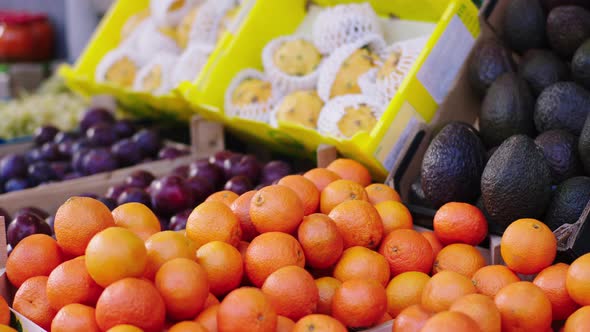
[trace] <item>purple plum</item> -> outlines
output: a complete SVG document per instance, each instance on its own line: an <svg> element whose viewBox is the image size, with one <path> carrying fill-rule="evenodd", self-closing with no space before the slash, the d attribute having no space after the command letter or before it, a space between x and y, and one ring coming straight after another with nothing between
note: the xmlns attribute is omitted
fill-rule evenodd
<svg viewBox="0 0 590 332"><path fill-rule="evenodd" d="M71 141L67 140L69 141L65 141L58 144L58 150L61 155L65 158L70 158L72 155L74 149L73 149L75 142L76 141Z"/></svg>
<svg viewBox="0 0 590 332"><path fill-rule="evenodd" d="M150 196L144 189L135 187L129 187L124 190L119 196L117 202L118 206L126 203L135 202L143 204L150 208L151 204L151 200Z"/></svg>
<svg viewBox="0 0 590 332"><path fill-rule="evenodd" d="M188 218L192 212L191 208L178 213L171 217L169 226L169 230L175 231L179 231L185 229Z"/></svg>
<svg viewBox="0 0 590 332"><path fill-rule="evenodd" d="M128 166L137 164L141 162L143 158L142 152L138 143L130 139L126 138L119 141L112 146L111 149L112 154L115 156L122 166Z"/></svg>
<svg viewBox="0 0 590 332"><path fill-rule="evenodd" d="M105 197L111 199L115 201L117 201L120 195L124 190L128 188L128 185L124 184L119 184L109 187L107 190Z"/></svg>
<svg viewBox="0 0 590 332"><path fill-rule="evenodd" d="M58 176L49 163L45 162L39 162L29 165L28 170L28 176L31 181L35 184L39 184L55 180L58 180Z"/></svg>
<svg viewBox="0 0 590 332"><path fill-rule="evenodd" d="M130 137L135 133L136 129L134 123L130 120L124 119L116 122L113 127L115 132L119 138L126 138Z"/></svg>
<svg viewBox="0 0 590 332"><path fill-rule="evenodd" d="M16 154L8 154L3 157L0 161L0 178L5 180L10 178L19 177L23 177L27 175L27 163L26 159L22 155Z"/></svg>
<svg viewBox="0 0 590 332"><path fill-rule="evenodd" d="M172 175L176 175L181 177L184 178L188 178L189 172L189 166L187 165L180 165L173 169L171 173Z"/></svg>
<svg viewBox="0 0 590 332"><path fill-rule="evenodd" d="M229 173L230 177L241 176L245 176L253 183L258 183L261 171L261 166L255 156L251 155L244 155L236 162L231 164L229 169Z"/></svg>
<svg viewBox="0 0 590 332"><path fill-rule="evenodd" d="M40 149L38 148L33 148L25 153L25 158L28 164L32 163L37 162L42 160L41 155Z"/></svg>
<svg viewBox="0 0 590 332"><path fill-rule="evenodd" d="M84 173L90 175L114 170L118 168L118 162L114 155L107 149L94 149L85 154L82 162Z"/></svg>
<svg viewBox="0 0 590 332"><path fill-rule="evenodd" d="M235 155L235 153L231 151L225 150L217 152L215 154L209 157L209 162L216 165L220 168L222 169L224 168L224 164L226 160Z"/></svg>
<svg viewBox="0 0 590 332"><path fill-rule="evenodd" d="M168 217L179 211L191 208L194 203L193 193L191 189L180 176L169 175L153 181L150 187L150 191L152 206L156 213L161 216Z"/></svg>
<svg viewBox="0 0 590 332"><path fill-rule="evenodd" d="M190 151L172 146L166 146L161 149L160 150L158 154L158 159L176 159L176 158L190 154Z"/></svg>
<svg viewBox="0 0 590 332"><path fill-rule="evenodd" d="M190 187L193 193L193 196L195 200L195 204L199 204L205 200L209 196L215 192L215 189L207 179L197 175L192 177L191 177L186 180L186 184Z"/></svg>
<svg viewBox="0 0 590 332"><path fill-rule="evenodd" d="M62 159L62 156L60 152L57 144L53 142L48 142L44 144L43 144L40 149L40 156L42 160L49 161L56 161Z"/></svg>
<svg viewBox="0 0 590 332"><path fill-rule="evenodd" d="M162 145L162 143L158 133L154 130L146 129L142 129L133 135L132 139L139 144L139 146L144 156L155 156L158 152Z"/></svg>
<svg viewBox="0 0 590 332"><path fill-rule="evenodd" d="M86 137L89 142L94 146L107 147L112 145L118 138L116 133L111 125L106 123L99 123L89 128L86 132Z"/></svg>
<svg viewBox="0 0 590 332"><path fill-rule="evenodd" d="M44 144L53 140L56 135L59 131L56 127L50 125L46 125L38 128L34 131L33 137L34 143L38 146L40 146Z"/></svg>
<svg viewBox="0 0 590 332"><path fill-rule="evenodd" d="M201 159L191 163L189 166L189 177L199 176L208 180L215 189L218 189L223 183L224 179L223 170L219 167L213 164L206 160Z"/></svg>
<svg viewBox="0 0 590 332"><path fill-rule="evenodd" d="M169 230L169 226L170 222L168 218L161 216L157 216L159 222L161 227L161 231L164 231Z"/></svg>
<svg viewBox="0 0 590 332"><path fill-rule="evenodd" d="M90 151L90 149L86 148L80 148L72 154L71 163L71 168L76 172L81 173L79 174L84 174L84 158Z"/></svg>
<svg viewBox="0 0 590 332"><path fill-rule="evenodd" d="M252 190L254 187L248 177L244 176L236 176L228 180L225 185L224 188L226 190L232 191L239 195L241 195L246 192Z"/></svg>
<svg viewBox="0 0 590 332"><path fill-rule="evenodd" d="M264 184L269 185L292 173L292 168L288 163L279 160L275 160L268 163L264 166L262 170L261 183Z"/></svg>
<svg viewBox="0 0 590 332"><path fill-rule="evenodd" d="M59 179L63 179L71 170L71 165L69 162L61 161L58 161L50 163L50 166L54 171L57 175Z"/></svg>
<svg viewBox="0 0 590 332"><path fill-rule="evenodd" d="M12 178L5 182L4 187L4 192L8 193L9 192L18 191L26 189L30 187L31 186L30 182L27 178L19 177L14 177L16 178Z"/></svg>
<svg viewBox="0 0 590 332"><path fill-rule="evenodd" d="M61 131L63 132L58 132L55 136L53 142L57 144L59 144L65 142L71 142L75 141L78 137L79 136L74 133L70 132L65 132Z"/></svg>
<svg viewBox="0 0 590 332"><path fill-rule="evenodd" d="M143 170L135 170L125 178L125 184L130 187L147 188L155 178L153 174L147 171Z"/></svg>
<svg viewBox="0 0 590 332"><path fill-rule="evenodd" d="M115 209L117 206L117 202L114 200L110 198L103 197L99 197L98 200L107 206L111 211Z"/></svg>
<svg viewBox="0 0 590 332"><path fill-rule="evenodd" d="M45 221L49 226L52 234L54 234L54 228L55 216L52 215L46 218L45 217Z"/></svg>
<svg viewBox="0 0 590 332"><path fill-rule="evenodd" d="M84 132L94 125L100 123L115 124L115 118L111 112L103 108L91 108L86 110L82 116L80 123L80 131Z"/></svg>
<svg viewBox="0 0 590 332"><path fill-rule="evenodd" d="M23 207L18 210L17 211L14 216L15 218L19 215L24 214L34 214L38 216L42 219L43 219L47 218L50 214L44 210L33 206L25 206L27 207Z"/></svg>
<svg viewBox="0 0 590 332"><path fill-rule="evenodd" d="M51 235L51 229L49 225L45 221L45 220L34 214L22 214L15 217L10 223L7 230L7 241L13 248L24 238L30 235L35 234L44 234Z"/></svg>

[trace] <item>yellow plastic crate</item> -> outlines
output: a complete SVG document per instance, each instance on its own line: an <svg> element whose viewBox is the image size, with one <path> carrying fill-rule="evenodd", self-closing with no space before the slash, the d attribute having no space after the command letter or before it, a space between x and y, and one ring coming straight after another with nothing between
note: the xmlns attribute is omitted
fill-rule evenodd
<svg viewBox="0 0 590 332"><path fill-rule="evenodd" d="M280 123L277 129L267 124L246 119L225 116L223 110L224 94L233 77L240 71L247 68L262 68L261 51L269 41L280 36L294 33L305 18L308 2L304 0L277 1L273 0L258 0L236 33L235 38L226 39L215 50L210 61L194 84L181 84L180 88L185 98L194 108L206 111L207 116L222 120L229 129L248 137L256 139L270 146L292 154L311 155L320 144L333 144L344 155L364 163L372 172L375 179L384 179L395 161L398 142L408 135L405 131L416 123L427 123L431 121L450 88L480 31L477 8L468 0L403 0L395 1L373 0L369 1L378 14L385 17L394 16L403 19L434 23L434 29L426 46L378 123L371 133L360 133L349 139L337 139L320 135L317 131L287 123ZM366 2L362 0L314 0L315 5L326 6L354 2Z"/></svg>

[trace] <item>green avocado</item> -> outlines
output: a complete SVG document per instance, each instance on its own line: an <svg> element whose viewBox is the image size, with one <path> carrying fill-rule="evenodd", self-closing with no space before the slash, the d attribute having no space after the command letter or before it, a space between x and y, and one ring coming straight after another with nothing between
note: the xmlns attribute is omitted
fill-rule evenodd
<svg viewBox="0 0 590 332"><path fill-rule="evenodd" d="M546 17L542 7L538 0L511 0L508 4L504 12L505 13L502 22L503 34L503 38L506 42L508 46L518 53L521 54L530 49L539 48L543 48L547 44L545 32L546 28Z"/></svg>
<svg viewBox="0 0 590 332"><path fill-rule="evenodd" d="M506 72L510 72L515 71L515 65L512 59L511 51L502 44L498 39L492 38L488 38L480 41L475 47L468 61L468 77L471 87L482 97L491 84L501 75Z"/></svg>
<svg viewBox="0 0 590 332"><path fill-rule="evenodd" d="M571 62L572 74L575 81L583 86L590 91L590 39L587 39L577 50L574 55Z"/></svg>
<svg viewBox="0 0 590 332"><path fill-rule="evenodd" d="M476 131L469 125L459 122L452 122L445 126L434 138L425 152L421 168L421 182L425 198L436 208L448 202L473 202L479 194L480 188L480 177L485 165L486 151Z"/></svg>
<svg viewBox="0 0 590 332"><path fill-rule="evenodd" d="M501 226L505 226L520 218L541 218L551 198L551 186L552 180L550 170L540 149L530 137L523 135L515 135L507 139L499 146L486 165L481 178L481 192L484 205L492 222Z"/></svg>
<svg viewBox="0 0 590 332"><path fill-rule="evenodd" d="M547 36L552 49L559 55L569 60L574 53L583 42L590 37L590 12L582 7L578 6L560 6L552 9L547 18L547 27L546 25Z"/></svg>
<svg viewBox="0 0 590 332"><path fill-rule="evenodd" d="M567 131L561 130L551 130L543 133L536 137L535 142L542 150L546 160L550 167L554 183L560 183L569 178L583 174L583 168L579 157L577 143L578 145L578 138Z"/></svg>
<svg viewBox="0 0 590 332"><path fill-rule="evenodd" d="M489 89L483 101L479 120L480 132L486 146L491 147L499 145L508 137L518 134L522 134L530 136L534 136L535 131L533 119L534 109L534 99L526 82L514 73L505 73L494 82Z"/></svg>
<svg viewBox="0 0 590 332"><path fill-rule="evenodd" d="M586 173L590 175L590 113L585 121L583 129L578 141L578 151L583 165Z"/></svg>
<svg viewBox="0 0 590 332"><path fill-rule="evenodd" d="M527 51L521 61L518 70L519 74L530 86L534 95L537 96L548 86L560 81L564 81L568 79L569 75L569 68L563 61L552 52L548 50L538 50L536 49Z"/></svg>
<svg viewBox="0 0 590 332"><path fill-rule="evenodd" d="M583 87L573 82L557 82L543 90L537 99L535 107L534 120L537 131L541 133L548 130L557 129L564 129L577 136L581 133L584 122L587 116L590 112L590 92L586 91Z"/></svg>
<svg viewBox="0 0 590 332"><path fill-rule="evenodd" d="M554 194L543 221L553 230L564 224L568 224L575 223L581 215L585 207L590 200L590 177L584 176L580 176L571 178L561 183Z"/></svg>

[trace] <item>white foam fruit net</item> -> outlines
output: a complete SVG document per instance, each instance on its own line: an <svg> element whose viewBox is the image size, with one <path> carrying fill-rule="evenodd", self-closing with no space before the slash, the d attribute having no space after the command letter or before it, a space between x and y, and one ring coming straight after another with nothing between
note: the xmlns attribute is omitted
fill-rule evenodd
<svg viewBox="0 0 590 332"><path fill-rule="evenodd" d="M98 82L105 82L107 73L113 64L123 58L127 58L134 63L136 71L139 71L142 65L142 63L138 56L136 52L127 47L118 47L108 52L101 60L97 66L95 72L95 80Z"/></svg>
<svg viewBox="0 0 590 332"><path fill-rule="evenodd" d="M372 111L373 115L378 122L383 112L382 106L369 96L358 94L339 96L332 99L324 105L319 115L318 122L318 130L321 134L339 138L349 138L343 135L338 126L339 122L346 113L346 109L350 107L356 108L362 105L367 105Z"/></svg>
<svg viewBox="0 0 590 332"><path fill-rule="evenodd" d="M173 70L172 79L172 84L175 86L184 81L192 81L196 79L208 59L210 54L213 50L213 45L194 43L188 46L178 58Z"/></svg>
<svg viewBox="0 0 590 332"><path fill-rule="evenodd" d="M227 12L237 5L234 0L207 0L200 6L190 31L189 36L189 43L207 43L214 44L216 43L218 34L223 20Z"/></svg>
<svg viewBox="0 0 590 332"><path fill-rule="evenodd" d="M271 95L269 99L263 102L252 103L247 105L235 105L233 102L233 93L237 88L241 82L247 79L256 79L271 82L264 73L254 69L245 69L238 73L232 80L226 91L224 98L224 103L226 115L244 118L262 122L269 123L269 118L271 110L277 100L281 98L281 95L273 85Z"/></svg>
<svg viewBox="0 0 590 332"><path fill-rule="evenodd" d="M173 82L173 69L177 60L177 56L169 53L163 53L158 55L151 61L140 69L136 76L133 88L139 91L143 91L143 84L145 80L151 72L156 66L160 67L161 78L159 86L152 93L156 95L164 94L170 91L174 87Z"/></svg>
<svg viewBox="0 0 590 332"><path fill-rule="evenodd" d="M186 14L190 11L193 6L201 2L200 0L150 0L150 11L157 25L163 27L174 27L178 25ZM181 5L176 9L172 9L171 7L175 7Z"/></svg>

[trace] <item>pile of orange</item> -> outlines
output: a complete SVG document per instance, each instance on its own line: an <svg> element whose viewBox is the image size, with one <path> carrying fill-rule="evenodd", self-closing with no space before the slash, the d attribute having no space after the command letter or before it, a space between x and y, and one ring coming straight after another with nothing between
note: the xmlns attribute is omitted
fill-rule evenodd
<svg viewBox="0 0 590 332"><path fill-rule="evenodd" d="M326 168L316 168L302 175L289 175L273 185L238 196L225 192L215 193L192 211L184 231L161 231L157 217L146 207L137 203L122 204L111 213L102 203L91 198L73 197L60 207L55 218L55 240L45 235L33 235L22 240L13 250L7 262L6 273L11 283L17 288L13 308L48 331L171 331L343 331L368 328L392 319L394 332L415 331L549 331L553 321L564 321L564 331L590 331L590 255L583 256L570 265L553 263L556 251L555 237L545 225L535 219L520 219L510 225L503 236L501 253L507 265L490 265L476 246L487 237L487 223L482 213L474 206L462 203L449 203L440 208L434 219L434 232L419 232L413 229L412 215L401 202L397 192L384 184L373 184L366 168L354 160L338 159ZM519 274L538 274L533 282L521 281ZM2 315L9 309L0 302L0 324L6 323Z"/></svg>

